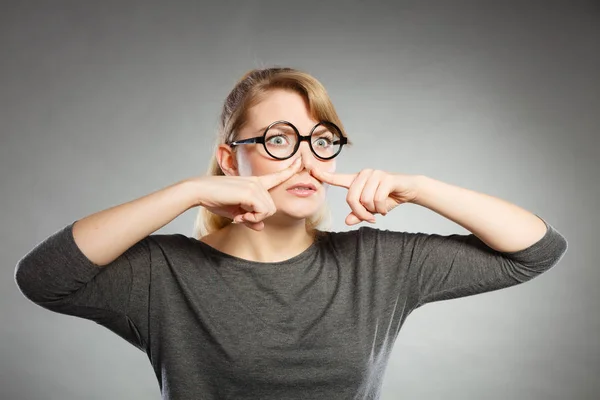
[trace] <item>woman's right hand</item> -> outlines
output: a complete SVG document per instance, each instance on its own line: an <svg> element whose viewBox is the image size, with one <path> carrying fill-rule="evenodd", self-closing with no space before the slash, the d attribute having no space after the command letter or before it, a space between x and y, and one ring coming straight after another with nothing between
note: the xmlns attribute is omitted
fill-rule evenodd
<svg viewBox="0 0 600 400"><path fill-rule="evenodd" d="M259 176L244 177L240 176L205 176L190 179L199 183L200 189L197 205L203 207L216 214L232 219L236 223L243 223L250 228L258 231L264 228L263 220L276 213L276 208L268 190L286 181L300 170L301 163L298 159L288 167L275 173Z"/></svg>

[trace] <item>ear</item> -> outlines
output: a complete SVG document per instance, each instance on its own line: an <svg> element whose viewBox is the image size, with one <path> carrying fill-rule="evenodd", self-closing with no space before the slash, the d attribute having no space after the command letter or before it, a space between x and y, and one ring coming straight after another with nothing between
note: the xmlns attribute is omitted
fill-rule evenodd
<svg viewBox="0 0 600 400"><path fill-rule="evenodd" d="M222 144L217 147L216 154L217 161L220 167L226 176L230 176L235 175L235 176L239 175L236 158L232 148L226 144Z"/></svg>

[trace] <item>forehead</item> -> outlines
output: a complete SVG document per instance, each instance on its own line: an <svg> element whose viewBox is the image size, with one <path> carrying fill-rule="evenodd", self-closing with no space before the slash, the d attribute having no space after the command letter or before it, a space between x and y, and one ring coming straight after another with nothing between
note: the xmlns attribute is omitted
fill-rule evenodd
<svg viewBox="0 0 600 400"><path fill-rule="evenodd" d="M248 118L245 131L255 133L265 128L274 121L283 120L290 122L297 127L300 132L304 134L319 122L310 116L308 107L303 97L297 93L289 90L276 89L268 92L261 102L250 109L248 113Z"/></svg>

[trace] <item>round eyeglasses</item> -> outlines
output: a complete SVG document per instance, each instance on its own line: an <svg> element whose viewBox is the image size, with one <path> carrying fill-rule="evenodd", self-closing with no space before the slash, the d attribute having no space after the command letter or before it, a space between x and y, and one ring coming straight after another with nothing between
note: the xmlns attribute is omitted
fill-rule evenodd
<svg viewBox="0 0 600 400"><path fill-rule="evenodd" d="M231 146L235 146L243 144L251 144L255 143L262 144L267 153L272 157L279 160L284 160L293 156L297 151L302 141L307 141L311 150L316 157L323 160L328 160L337 156L340 152L344 144L347 144L347 139L342 133L340 128L332 122L326 121L321 121L316 125L312 129L308 136L301 136L297 128L290 122L281 120L271 123L265 130L262 136L255 137L226 143Z"/></svg>

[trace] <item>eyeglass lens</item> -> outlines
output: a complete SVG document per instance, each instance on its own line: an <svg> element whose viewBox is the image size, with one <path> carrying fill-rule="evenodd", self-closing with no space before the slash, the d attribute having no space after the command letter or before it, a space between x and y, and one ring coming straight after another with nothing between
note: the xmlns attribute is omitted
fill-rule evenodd
<svg viewBox="0 0 600 400"><path fill-rule="evenodd" d="M297 144L298 138L294 130L291 126L284 123L278 123L269 128L265 136L265 147L268 153L274 157L279 158L285 158L291 156ZM337 154L340 150L341 144L340 145L341 134L335 127L325 122L318 126L313 132L310 139L310 144L315 153L320 157L325 158L330 158Z"/></svg>

